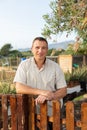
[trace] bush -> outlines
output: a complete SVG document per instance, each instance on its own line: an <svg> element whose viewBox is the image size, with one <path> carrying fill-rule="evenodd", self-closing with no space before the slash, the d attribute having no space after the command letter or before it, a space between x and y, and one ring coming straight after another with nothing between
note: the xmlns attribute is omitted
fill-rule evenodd
<svg viewBox="0 0 87 130"><path fill-rule="evenodd" d="M1 82L0 85L0 93L3 94L16 94L16 90L14 85L12 83L12 85L9 83L5 82Z"/></svg>

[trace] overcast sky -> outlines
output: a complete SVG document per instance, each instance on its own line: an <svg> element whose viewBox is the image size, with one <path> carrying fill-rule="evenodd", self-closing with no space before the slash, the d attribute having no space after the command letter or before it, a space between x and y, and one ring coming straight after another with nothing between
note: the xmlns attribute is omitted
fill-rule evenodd
<svg viewBox="0 0 87 130"><path fill-rule="evenodd" d="M41 31L44 26L45 22L43 18L42 17L44 14L52 12L49 6L51 0L0 0L0 49L4 44L8 43L12 43L11 44L15 49L31 47L32 40L37 36L41 36ZM66 34L62 36L59 36L58 41L60 42L66 40L71 40L75 39L75 35L73 34L66 38Z"/></svg>

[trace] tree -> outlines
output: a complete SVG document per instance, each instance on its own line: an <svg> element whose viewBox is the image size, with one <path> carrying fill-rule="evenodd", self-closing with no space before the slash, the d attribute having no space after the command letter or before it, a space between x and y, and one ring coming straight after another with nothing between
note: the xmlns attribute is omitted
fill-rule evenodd
<svg viewBox="0 0 87 130"><path fill-rule="evenodd" d="M9 56L12 57L22 57L22 53L20 51L16 50L12 50L11 52L10 50Z"/></svg>
<svg viewBox="0 0 87 130"><path fill-rule="evenodd" d="M2 56L8 56L10 52L10 51L12 48L11 44L9 43L6 44L1 48L0 53Z"/></svg>
<svg viewBox="0 0 87 130"><path fill-rule="evenodd" d="M9 57L14 57L18 56L21 57L22 55L22 53L17 50L12 50L13 47L12 47L10 43L8 43L4 45L0 50L0 55L6 57L11 56Z"/></svg>
<svg viewBox="0 0 87 130"><path fill-rule="evenodd" d="M46 25L45 23L43 30L42 28L42 35L46 37L47 35L47 37L51 37L53 35L58 35L58 33L65 31L67 32L67 36L71 31L76 31L78 35L79 35L81 39L82 38L84 43L87 43L87 0L56 0L50 3L50 7L52 11L50 14L43 15L43 19L46 21Z"/></svg>

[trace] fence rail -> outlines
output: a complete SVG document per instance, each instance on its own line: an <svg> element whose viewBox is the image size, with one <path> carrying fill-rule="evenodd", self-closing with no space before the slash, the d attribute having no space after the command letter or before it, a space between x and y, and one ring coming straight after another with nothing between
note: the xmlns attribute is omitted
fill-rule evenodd
<svg viewBox="0 0 87 130"><path fill-rule="evenodd" d="M0 59L0 66L14 66L12 67L18 66L21 61L21 58L19 57L14 58L16 59L10 58L4 58ZM76 56L72 56L73 60L73 65L75 63L79 65L79 66L86 65L87 65L87 55L74 55ZM56 56L48 56L46 57L58 63L58 59L60 55ZM29 58L29 57L28 56L28 58Z"/></svg>
<svg viewBox="0 0 87 130"><path fill-rule="evenodd" d="M15 95L8 95L4 94L6 95L0 95L0 130L35 130L35 126L37 126L41 129L39 130L47 130L47 122L49 121L53 123L53 130L64 130L62 129L71 130L76 130L76 128L83 130L87 130L87 102L82 102L80 107L79 110L80 113L77 112L77 118L76 116L76 112L75 105L73 102L69 101L66 103L65 115L63 115L63 111L62 111L60 106L61 106L60 102L56 101L53 101L53 108L52 106L53 112L51 117L48 117L47 114L47 105L46 101L45 103L40 105L40 114L35 114L35 104L34 99L32 96L26 95L17 94ZM39 123L38 121L39 119Z"/></svg>

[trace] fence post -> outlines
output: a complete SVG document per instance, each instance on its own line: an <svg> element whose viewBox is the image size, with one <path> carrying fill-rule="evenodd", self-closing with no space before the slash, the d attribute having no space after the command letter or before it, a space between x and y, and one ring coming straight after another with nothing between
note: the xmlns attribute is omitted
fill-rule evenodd
<svg viewBox="0 0 87 130"><path fill-rule="evenodd" d="M80 130L87 130L87 103L82 103L81 106L81 120L82 124L81 122L81 127L82 129Z"/></svg>
<svg viewBox="0 0 87 130"><path fill-rule="evenodd" d="M16 96L15 95L11 95L10 97L10 101L11 115L11 129L14 130L18 130L17 127L17 103Z"/></svg>
<svg viewBox="0 0 87 130"><path fill-rule="evenodd" d="M61 108L60 102L56 101L53 101L53 130L60 130L61 128L60 122Z"/></svg>
<svg viewBox="0 0 87 130"><path fill-rule="evenodd" d="M47 130L47 102L46 102L42 104L40 106L40 130Z"/></svg>
<svg viewBox="0 0 87 130"><path fill-rule="evenodd" d="M8 100L7 99L7 95L3 95L2 98L2 113L3 125L3 130L8 130L8 109L7 104Z"/></svg>
<svg viewBox="0 0 87 130"><path fill-rule="evenodd" d="M69 101L66 103L66 129L69 130L75 130L75 126L74 117L74 106L73 102Z"/></svg>
<svg viewBox="0 0 87 130"><path fill-rule="evenodd" d="M18 130L25 130L24 126L25 120L25 118L23 106L23 95L21 94L16 95L17 97L17 111L18 125Z"/></svg>
<svg viewBox="0 0 87 130"><path fill-rule="evenodd" d="M35 130L36 123L35 120L35 102L33 96L29 96L29 130Z"/></svg>

